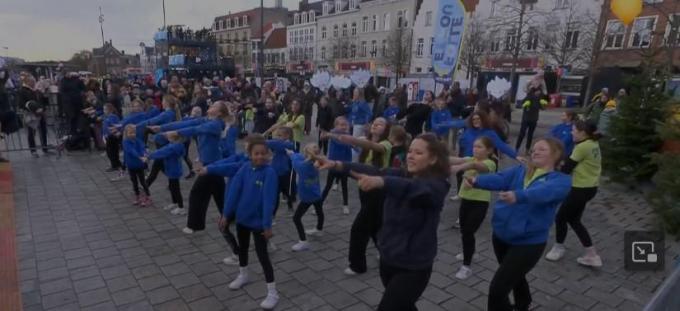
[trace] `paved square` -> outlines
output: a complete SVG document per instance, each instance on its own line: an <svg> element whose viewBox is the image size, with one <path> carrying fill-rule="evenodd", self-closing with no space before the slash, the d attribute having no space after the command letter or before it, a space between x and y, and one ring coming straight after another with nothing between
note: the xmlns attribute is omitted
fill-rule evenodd
<svg viewBox="0 0 680 311"><path fill-rule="evenodd" d="M238 274L238 268L220 263L229 250L216 227L217 211L211 204L206 231L188 236L179 231L185 226L185 216L173 216L159 208L171 202L163 176L151 188L156 208L132 207L131 185L127 179L114 183L109 181L110 175L103 172L107 165L106 158L96 153L77 153L58 159L53 157L34 159L25 154L11 155L14 178L20 283L25 310L256 310L266 291L263 276L255 255L251 254L252 282L241 290L231 292L227 285ZM617 186L605 185L587 208L584 219L603 258L604 266L599 271L578 266L574 260L582 250L572 232L567 240L568 254L559 264L541 260L529 276L534 301L539 310L640 310L673 267L678 257L678 242L666 240L666 270L657 272L633 272L624 270L623 237L625 230L649 230L655 228L651 209L640 195ZM347 277L341 272L345 268L350 225L358 208L356 185L350 183L351 216L341 215L339 192L332 192L324 208L327 214L324 237L310 237L312 251L293 253L289 247L298 240L290 216L283 208L274 227L274 241L280 249L271 255L281 299L276 310L370 310L376 307L383 289L377 274L376 251L371 244L368 252L369 272L358 277ZM453 277L460 264L454 257L461 251L460 234L451 227L456 218L458 203L447 201L439 230L439 251L430 284L418 304L420 310L485 310L489 282L497 266L490 242L490 214L477 235L477 254L473 261L474 276L462 282ZM181 180L186 199L192 182ZM309 226L315 219L309 212L304 220Z"/></svg>

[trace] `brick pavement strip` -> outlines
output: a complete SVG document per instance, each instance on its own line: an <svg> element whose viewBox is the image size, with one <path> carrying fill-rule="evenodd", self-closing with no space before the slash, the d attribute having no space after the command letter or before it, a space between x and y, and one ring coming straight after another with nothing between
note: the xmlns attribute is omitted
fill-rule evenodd
<svg viewBox="0 0 680 311"><path fill-rule="evenodd" d="M48 158L32 159L15 153L11 159L15 174L13 187L21 296L24 310L62 309L105 310L249 310L257 308L266 291L261 269L253 252L250 257L251 283L241 290L233 291L226 286L238 273L237 267L223 265L221 261L229 250L216 228L217 211L209 207L206 230L190 236L180 233L186 218L173 216L157 208L140 209L130 206L130 186L127 180L112 184L102 169L106 165L105 158L87 155L66 156L59 160ZM576 264L575 259L583 251L572 233L567 240L568 255L558 264L541 260L529 276L535 303L541 310L638 310L651 296L653 290L663 281L680 249L677 242L667 240L667 267L665 272L630 272L624 270L621 255L623 230L653 228L654 216L640 195L604 183L597 196L586 210L584 221L592 231L596 247L600 247L605 266L598 270L585 269ZM314 248L310 252L292 253L289 248L297 239L290 215L281 212L274 228L274 240L281 249L271 254L281 300L277 310L372 310L378 305L383 289L377 271L378 263L374 246L369 244L368 257L369 272L356 278L343 275L348 247L349 228L358 208L356 185L350 185L351 216L342 215L339 206L339 192L332 190L326 207L326 235L309 240ZM489 283L497 266L491 245L490 214L477 234L477 252L472 265L475 275L464 281L455 280L454 274L460 264L454 257L460 252L460 234L449 227L457 216L458 203L447 201L441 217L439 250L430 283L418 305L423 310L485 310ZM163 206L170 200L162 175L151 190L157 206ZM181 180L182 188L187 199L191 181ZM308 214L302 221L311 226L316 218ZM541 113L556 121L558 112ZM541 126L537 135L542 135L547 127Z"/></svg>

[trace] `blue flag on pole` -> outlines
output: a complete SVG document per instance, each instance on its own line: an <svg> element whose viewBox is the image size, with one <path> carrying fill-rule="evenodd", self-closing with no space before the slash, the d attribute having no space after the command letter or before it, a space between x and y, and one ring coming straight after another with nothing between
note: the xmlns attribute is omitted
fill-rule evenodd
<svg viewBox="0 0 680 311"><path fill-rule="evenodd" d="M442 78L451 77L458 63L465 30L465 8L462 0L439 0L439 4L434 34L432 65L436 76Z"/></svg>

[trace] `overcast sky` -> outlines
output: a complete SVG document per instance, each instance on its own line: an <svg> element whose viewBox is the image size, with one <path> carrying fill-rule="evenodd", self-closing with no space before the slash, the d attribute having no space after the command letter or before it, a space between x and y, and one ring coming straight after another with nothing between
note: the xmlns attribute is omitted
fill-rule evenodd
<svg viewBox="0 0 680 311"><path fill-rule="evenodd" d="M139 53L139 43L143 41L148 45L153 44L153 34L163 23L162 0L0 0L0 55L22 58L29 61L42 60L67 60L77 51L102 46L101 35L98 19L99 14L98 7L101 6L104 16L104 36L106 40L113 40L114 46L129 53ZM229 11L235 12L259 6L258 0L165 0L167 24L186 24L193 29L210 26L215 16L225 15ZM284 6L290 9L298 9L298 0L283 0ZM274 6L274 0L264 0L265 6Z"/></svg>

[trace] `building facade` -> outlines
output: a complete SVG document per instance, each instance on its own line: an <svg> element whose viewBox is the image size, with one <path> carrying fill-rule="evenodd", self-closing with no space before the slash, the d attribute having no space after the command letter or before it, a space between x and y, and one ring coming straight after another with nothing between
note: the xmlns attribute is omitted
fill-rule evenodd
<svg viewBox="0 0 680 311"><path fill-rule="evenodd" d="M157 54L154 47L147 47L144 42L140 42L140 52L139 56L140 60L140 67L144 73L152 73L156 70L157 66L158 59Z"/></svg>
<svg viewBox="0 0 680 311"><path fill-rule="evenodd" d="M397 31L408 36L412 35L412 27L418 4L423 1L409 0L336 0L322 2L322 14L317 20L317 66L321 68L327 68L340 73L348 73L354 70L362 69L371 71L379 84L389 86L396 75L397 68L392 68L388 59L390 45L395 45L391 37Z"/></svg>
<svg viewBox="0 0 680 311"><path fill-rule="evenodd" d="M92 73L96 76L103 76L108 74L116 76L120 76L125 74L127 68L139 67L140 64L139 59L139 55L134 55L126 54L124 50L119 50L114 47L111 40L107 41L102 48L93 48L91 62L89 68Z"/></svg>
<svg viewBox="0 0 680 311"><path fill-rule="evenodd" d="M299 4L298 10L291 13L288 25L288 35L287 39L288 53L288 60L285 73L291 74L310 75L316 70L315 61L319 56L316 49L317 43L317 17L321 15L323 2L319 2L311 3L307 0L302 0Z"/></svg>
<svg viewBox="0 0 680 311"><path fill-rule="evenodd" d="M275 7L271 8L265 8L261 11L259 7L254 9L225 15L216 17L213 22L212 31L217 41L218 47L218 52L220 56L233 59L238 73L253 73L257 59L252 57L253 53L260 41L260 34L266 30L261 27L262 24L269 25L279 23L286 25L288 21L288 9L281 7L281 1L277 1ZM264 23L260 18L264 15Z"/></svg>

